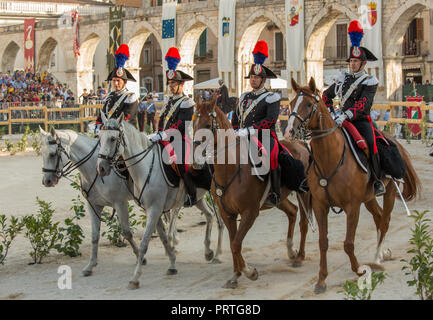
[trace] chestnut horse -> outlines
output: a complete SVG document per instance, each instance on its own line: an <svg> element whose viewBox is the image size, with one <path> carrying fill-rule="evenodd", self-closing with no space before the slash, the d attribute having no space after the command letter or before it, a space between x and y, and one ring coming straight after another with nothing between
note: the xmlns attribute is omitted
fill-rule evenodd
<svg viewBox="0 0 433 320"><path fill-rule="evenodd" d="M194 118L194 132L200 129L212 129L215 153L224 153L224 164L214 163L214 174L211 189L212 194L219 208L220 214L229 232L230 244L233 259L234 275L223 287L228 288L236 288L238 278L243 274L253 281L258 278L257 269L248 267L241 253L243 239L253 224L258 215L260 210L270 209L270 207L263 206L269 187L268 181L262 182L255 176L251 174L252 168L250 161L246 164L240 164L241 155L240 138L236 136L231 124L220 108L216 106L216 99L210 102L203 102L197 98L197 108ZM300 221L301 239L299 252L297 256L291 248L297 212L297 207L287 199L291 191L282 186L281 193L281 201L278 207L288 216L289 224L287 239L287 243L289 258L294 259L293 266L299 266L305 255L305 240L308 229L308 222L306 214L311 214L311 196L310 192L298 195L298 202L300 197L305 205L306 212L301 208L301 217ZM309 153L306 147L300 143L285 143L293 155L303 162L305 169L308 165ZM235 146L231 147L225 140L222 148L217 142L217 131L220 129L224 130L228 141L235 141ZM237 216L242 216L238 227L237 223ZM201 144L203 141L195 141L195 144ZM228 159L236 159L234 163Z"/></svg>
<svg viewBox="0 0 433 320"><path fill-rule="evenodd" d="M344 251L349 255L352 270L361 276L360 266L354 253L354 246L355 234L358 223L361 203L364 203L366 208L373 216L377 231L378 239L375 263L380 265L384 253L382 249L385 236L388 229L392 211L397 193L396 188L392 180L387 178L383 180L386 186L386 192L383 199L383 209L379 206L373 193L372 180L358 165L348 146L341 130L337 129L336 125L320 95L313 78L311 79L308 86L301 87L292 78L292 87L296 92L296 96L291 103L292 112L290 115L285 137L289 138L307 132L311 132L311 143L313 162L307 173L307 179L312 195L312 204L319 230L320 266L319 278L315 288L315 293L323 293L326 289L327 266L328 232L328 213L331 206L342 208L347 215L346 228L346 236L344 244ZM414 199L420 191L421 185L417 175L410 161L408 153L395 139L386 134L386 138L391 140L397 145L406 165L406 174L404 180L403 198L407 201Z"/></svg>

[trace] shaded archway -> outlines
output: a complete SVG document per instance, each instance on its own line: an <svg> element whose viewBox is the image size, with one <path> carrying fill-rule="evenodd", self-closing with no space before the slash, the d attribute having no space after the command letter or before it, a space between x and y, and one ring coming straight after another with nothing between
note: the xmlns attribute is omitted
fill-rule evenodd
<svg viewBox="0 0 433 320"><path fill-rule="evenodd" d="M324 75L323 68L324 54L325 40L331 28L340 17L344 16L351 20L358 19L358 16L349 9L339 4L334 3L324 7L313 19L311 23L306 30L306 67L305 65L306 73L306 81L313 76L319 89L322 89L324 84Z"/></svg>
<svg viewBox="0 0 433 320"><path fill-rule="evenodd" d="M87 36L80 46L80 54L77 59L77 94L80 95L85 87L88 90L93 88L93 78L94 70L93 65L95 52L97 47L101 40L101 39L96 33L92 33L88 36Z"/></svg>
<svg viewBox="0 0 433 320"><path fill-rule="evenodd" d="M51 37L47 38L41 47L37 56L37 71L42 72L48 71L50 67L50 63L51 57L58 44L56 40Z"/></svg>
<svg viewBox="0 0 433 320"><path fill-rule="evenodd" d="M269 13L264 13L260 10L250 17L245 24L246 27L243 31L239 43L237 54L237 90L238 96L249 88L249 82L244 78L248 73L250 68L254 61L252 53L254 47L258 40L264 40L262 38L265 28L268 26L278 30L283 34L283 47L287 48L285 29L284 24L277 18ZM268 43L270 46L269 51L270 56L274 50L273 46ZM269 65L269 59L265 64ZM285 62L285 54L283 54L284 60Z"/></svg>
<svg viewBox="0 0 433 320"><path fill-rule="evenodd" d="M433 5L432 1L423 1L409 0L402 6L396 10L390 18L388 23L384 30L384 54L384 63L386 87L386 98L393 100L399 100L403 99L401 87L403 83L402 54L403 37L411 21L415 18L417 14L426 9L433 9Z"/></svg>
<svg viewBox="0 0 433 320"><path fill-rule="evenodd" d="M3 73L8 71L13 72L15 67L15 63L17 56L18 52L20 51L20 47L19 46L15 41L11 41L6 47L3 53L1 65L1 69Z"/></svg>
<svg viewBox="0 0 433 320"><path fill-rule="evenodd" d="M204 31L210 32L217 38L213 30L208 25L204 16L200 16L193 20L183 29L186 30L181 37L179 49L181 56L181 61L178 67L181 70L194 77L194 58L197 44L200 37ZM184 89L185 94L193 94L193 89L194 81L185 82ZM219 54L216 52L212 53L217 56Z"/></svg>
<svg viewBox="0 0 433 320"><path fill-rule="evenodd" d="M130 49L130 57L128 61L126 66L131 73L138 82L129 82L128 88L133 91L138 95L140 94L140 85L141 87L140 78L140 63L142 56L143 48L146 42L152 34L153 35L152 39L157 48L161 48L161 39L157 33L152 29L147 26L142 27L133 35L128 44ZM153 59L154 55L152 55L152 61Z"/></svg>

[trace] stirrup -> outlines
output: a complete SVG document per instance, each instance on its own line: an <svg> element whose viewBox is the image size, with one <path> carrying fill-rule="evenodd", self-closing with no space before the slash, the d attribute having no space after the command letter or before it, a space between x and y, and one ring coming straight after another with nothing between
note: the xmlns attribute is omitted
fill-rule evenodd
<svg viewBox="0 0 433 320"><path fill-rule="evenodd" d="M186 201L184 203L184 207L190 207L194 206L197 202L197 200L194 201L190 195L188 193Z"/></svg>
<svg viewBox="0 0 433 320"><path fill-rule="evenodd" d="M385 186L381 180L377 180L373 183L374 193L376 197L381 196L382 196L386 193L386 189ZM380 184L377 189L376 187L378 183Z"/></svg>
<svg viewBox="0 0 433 320"><path fill-rule="evenodd" d="M265 202L265 205L268 206L274 207L279 205L280 201L280 196L274 192L269 194Z"/></svg>

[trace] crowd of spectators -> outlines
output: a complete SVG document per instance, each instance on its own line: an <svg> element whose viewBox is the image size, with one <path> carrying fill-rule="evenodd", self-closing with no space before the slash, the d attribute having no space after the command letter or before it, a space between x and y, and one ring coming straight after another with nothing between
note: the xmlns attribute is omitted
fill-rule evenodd
<svg viewBox="0 0 433 320"><path fill-rule="evenodd" d="M69 107L75 105L75 98L73 92L63 84L55 80L55 78L49 72L37 73L30 73L22 71L17 71L13 72L0 73L0 108L5 109L9 106L38 106L61 107Z"/></svg>

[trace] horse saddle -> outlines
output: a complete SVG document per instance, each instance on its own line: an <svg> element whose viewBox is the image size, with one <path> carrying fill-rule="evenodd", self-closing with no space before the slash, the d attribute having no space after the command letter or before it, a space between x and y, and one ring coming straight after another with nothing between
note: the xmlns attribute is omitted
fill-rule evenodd
<svg viewBox="0 0 433 320"><path fill-rule="evenodd" d="M386 139L382 133L374 127L374 133L379 156L381 169L385 174L398 179L403 178L406 172L406 167L403 159L395 143L393 143L390 139ZM347 121L346 120L343 124L342 130L353 154L358 164L364 172L368 173L369 159L368 145L365 140L353 124Z"/></svg>
<svg viewBox="0 0 433 320"><path fill-rule="evenodd" d="M160 165L162 169L163 175L165 180L169 186L175 188L179 187L181 176L179 166L184 164L177 164L174 162L167 164L163 159L163 154L166 153L166 157L168 154L166 148L161 144L158 143L158 149ZM192 179L194 183L197 188L201 188L206 190L210 190L211 183L213 170L213 166L206 164L200 169L195 169L191 165L191 171Z"/></svg>
<svg viewBox="0 0 433 320"><path fill-rule="evenodd" d="M290 190L297 190L302 182L305 178L305 169L302 161L295 159L287 148L281 145L278 140L279 149L278 156L278 165L281 170L281 186L285 186ZM249 154L253 170L257 173L260 166L265 166L266 174L261 175L256 173L257 178L263 182L269 174L270 170L269 157L267 157L267 152L258 139L253 139L254 144L258 149L258 156L251 153L251 148Z"/></svg>

